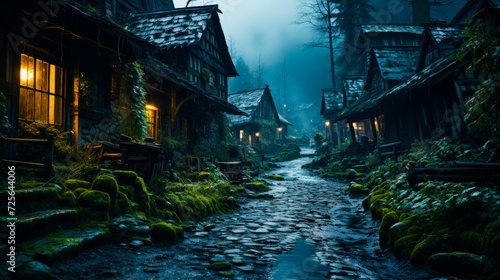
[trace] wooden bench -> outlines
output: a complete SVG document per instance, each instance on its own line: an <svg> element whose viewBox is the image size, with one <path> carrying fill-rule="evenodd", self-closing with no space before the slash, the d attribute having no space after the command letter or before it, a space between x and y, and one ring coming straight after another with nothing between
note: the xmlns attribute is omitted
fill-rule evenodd
<svg viewBox="0 0 500 280"><path fill-rule="evenodd" d="M14 138L10 138L0 139L0 142L3 142L19 144L26 144L39 145L44 147L45 151L43 159L41 161L43 162L33 162L23 161L12 159L0 159L0 163L5 165L9 165L25 167L34 168L39 168L43 169L44 173L44 179L49 181L54 174L53 162L54 148L55 137L53 135L49 135L47 139L36 139Z"/></svg>
<svg viewBox="0 0 500 280"><path fill-rule="evenodd" d="M401 143L401 141L397 141L393 142L380 144L378 146L379 153L379 157L382 159L384 159L388 157L392 157L395 161L397 161L398 153L398 148Z"/></svg>
<svg viewBox="0 0 500 280"><path fill-rule="evenodd" d="M414 163L407 163L406 170L407 181L410 187L413 187L420 182L428 180L435 180L455 182L474 182L480 185L490 186L496 181L497 183L500 178L500 163L467 162L456 162L455 167L445 168L417 168Z"/></svg>
<svg viewBox="0 0 500 280"><path fill-rule="evenodd" d="M236 161L238 162L217 162L217 166L222 173L227 176L230 181L233 182L239 183L243 177L243 173L242 162Z"/></svg>

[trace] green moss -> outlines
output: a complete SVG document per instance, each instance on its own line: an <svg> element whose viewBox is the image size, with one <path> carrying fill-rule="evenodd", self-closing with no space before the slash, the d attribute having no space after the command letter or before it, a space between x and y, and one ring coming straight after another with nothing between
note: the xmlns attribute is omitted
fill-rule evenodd
<svg viewBox="0 0 500 280"><path fill-rule="evenodd" d="M81 211L86 219L98 219L109 220L110 197L107 193L100 191L92 190L88 190L79 195L78 200L78 205L83 209Z"/></svg>
<svg viewBox="0 0 500 280"><path fill-rule="evenodd" d="M486 226L481 246L481 253L493 258L500 258L500 221L496 221L491 223Z"/></svg>
<svg viewBox="0 0 500 280"><path fill-rule="evenodd" d="M200 181L204 181L209 179L210 177L210 173L205 171L202 171L197 174L197 180Z"/></svg>
<svg viewBox="0 0 500 280"><path fill-rule="evenodd" d="M72 191L79 188L89 189L91 186L90 182L84 180L76 179L69 179L65 181L64 184L68 189Z"/></svg>
<svg viewBox="0 0 500 280"><path fill-rule="evenodd" d="M150 199L148 191L143 179L137 175L137 173L133 171L123 170L117 170L113 173L116 177L117 182L121 186L128 186L132 187L133 191L131 194L124 192L128 197L129 199L138 204L138 210L143 212L146 216L150 217Z"/></svg>
<svg viewBox="0 0 500 280"><path fill-rule="evenodd" d="M398 214L394 211L389 211L383 216L381 224L379 231L379 243L381 248L383 248L392 247L393 245L394 240L392 240L390 232L390 228L399 221Z"/></svg>
<svg viewBox="0 0 500 280"><path fill-rule="evenodd" d="M351 182L348 187L347 190L349 194L350 197L355 197L368 195L370 192L370 191L366 186L355 182Z"/></svg>
<svg viewBox="0 0 500 280"><path fill-rule="evenodd" d="M230 262L215 262L209 265L209 269L217 271L226 271L231 269L232 265Z"/></svg>
<svg viewBox="0 0 500 280"><path fill-rule="evenodd" d="M482 235L480 233L473 231L464 231L466 232L461 232L459 237L460 245L460 249L463 251L478 254L480 254L481 250Z"/></svg>
<svg viewBox="0 0 500 280"><path fill-rule="evenodd" d="M259 181L253 181L245 185L245 187L250 190L258 192L262 192L269 191L270 189L265 182Z"/></svg>
<svg viewBox="0 0 500 280"><path fill-rule="evenodd" d="M70 208L75 207L77 204L77 199L74 193L70 191L66 191L59 196L58 199L62 205L63 205Z"/></svg>
<svg viewBox="0 0 500 280"><path fill-rule="evenodd" d="M131 214L133 213L132 208L132 204L125 193L118 191L117 194L116 204L117 208L117 213L120 215L129 213Z"/></svg>
<svg viewBox="0 0 500 280"><path fill-rule="evenodd" d="M409 258L411 253L421 237L421 234L410 234L398 239L394 242L394 247L393 251L396 258L401 259L405 259Z"/></svg>
<svg viewBox="0 0 500 280"><path fill-rule="evenodd" d="M274 174L267 174L263 176L265 177L264 178L272 180L283 181L285 180L283 176L282 175Z"/></svg>
<svg viewBox="0 0 500 280"><path fill-rule="evenodd" d="M415 265L421 265L426 264L429 257L437 253L445 252L449 252L451 249L441 237L431 235L427 237L421 241L415 246L410 255L410 262Z"/></svg>
<svg viewBox="0 0 500 280"><path fill-rule="evenodd" d="M90 189L82 188L78 188L74 190L73 189L73 194L78 198L81 194L89 190Z"/></svg>
<svg viewBox="0 0 500 280"><path fill-rule="evenodd" d="M184 239L183 230L181 227L163 222L159 222L151 224L151 237L153 241L158 242L176 243Z"/></svg>
<svg viewBox="0 0 500 280"><path fill-rule="evenodd" d="M100 175L95 178L92 184L91 190L101 191L108 194L110 198L110 207L109 212L111 216L116 216L119 212L117 204L118 183L117 183L116 179L108 175Z"/></svg>

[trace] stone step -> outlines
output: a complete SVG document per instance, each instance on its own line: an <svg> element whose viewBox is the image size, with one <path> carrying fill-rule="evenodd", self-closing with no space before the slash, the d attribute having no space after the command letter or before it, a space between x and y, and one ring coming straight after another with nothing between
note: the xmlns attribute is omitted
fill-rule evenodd
<svg viewBox="0 0 500 280"><path fill-rule="evenodd" d="M61 230L41 236L40 237L23 243L19 245L21 252L35 260L48 264L66 257L77 254L82 251L97 245L103 244L110 241L110 232L106 224L85 224L76 228Z"/></svg>
<svg viewBox="0 0 500 280"><path fill-rule="evenodd" d="M62 192L62 188L54 184L50 184L42 187L22 188L16 188L14 196L15 207L13 204L15 211L15 215L20 215L43 210L62 208L61 206L62 204L60 200L58 200L58 195ZM0 201L13 201L8 199L13 195L9 194L9 190L0 190Z"/></svg>
<svg viewBox="0 0 500 280"><path fill-rule="evenodd" d="M15 223L16 241L21 242L32 239L56 230L73 227L77 225L78 219L78 211L74 209L53 209L49 210L44 210L15 216L15 220L4 217L0 217L0 223L3 224Z"/></svg>

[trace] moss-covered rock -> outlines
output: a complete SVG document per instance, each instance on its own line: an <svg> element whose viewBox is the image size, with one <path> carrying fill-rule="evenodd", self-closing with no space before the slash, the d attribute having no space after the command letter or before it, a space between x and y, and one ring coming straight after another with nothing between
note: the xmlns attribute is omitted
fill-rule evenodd
<svg viewBox="0 0 500 280"><path fill-rule="evenodd" d="M101 191L93 190L88 190L79 195L77 200L80 207L83 208L81 212L84 216L85 219L109 220L110 196L106 193Z"/></svg>
<svg viewBox="0 0 500 280"><path fill-rule="evenodd" d="M115 178L108 175L98 175L94 180L91 187L92 190L100 191L104 192L108 194L110 199L110 208L109 212L111 216L116 216L119 212L118 205L117 207L117 202L118 184Z"/></svg>
<svg viewBox="0 0 500 280"><path fill-rule="evenodd" d="M385 214L382 219L381 225L379 231L379 243L381 248L385 248L392 247L394 241L391 237L390 230L391 227L399 221L398 214L394 211L390 211Z"/></svg>
<svg viewBox="0 0 500 280"><path fill-rule="evenodd" d="M261 181L253 181L244 185L247 189L257 192L265 192L270 190L270 188L265 182Z"/></svg>
<svg viewBox="0 0 500 280"><path fill-rule="evenodd" d="M200 181L204 181L209 179L210 177L210 173L206 171L202 171L197 174L197 180Z"/></svg>
<svg viewBox="0 0 500 280"><path fill-rule="evenodd" d="M41 262L37 261L31 261L24 264L19 267L13 275L13 279L25 280L26 279L49 280L55 279L52 269L47 265Z"/></svg>
<svg viewBox="0 0 500 280"><path fill-rule="evenodd" d="M483 239L482 238L481 250L482 254L484 254L494 259L500 258L500 221L496 221L491 223L486 226Z"/></svg>
<svg viewBox="0 0 500 280"><path fill-rule="evenodd" d="M284 181L285 179L282 175L274 174L267 174L263 176L265 177L264 178L272 180L280 181Z"/></svg>
<svg viewBox="0 0 500 280"><path fill-rule="evenodd" d="M66 179L68 180L64 181L64 186L70 190L72 191L79 188L89 189L91 187L91 183L87 181L78 179Z"/></svg>
<svg viewBox="0 0 500 280"><path fill-rule="evenodd" d="M71 208L75 207L77 204L77 199L75 195L72 191L64 191L58 198L58 199L61 204L66 207Z"/></svg>
<svg viewBox="0 0 500 280"><path fill-rule="evenodd" d="M226 271L231 269L232 265L230 262L214 262L209 265L209 269L217 271Z"/></svg>
<svg viewBox="0 0 500 280"><path fill-rule="evenodd" d="M394 242L394 246L393 251L396 258L401 259L405 259L409 258L411 253L421 237L421 234L410 234L398 239Z"/></svg>
<svg viewBox="0 0 500 280"><path fill-rule="evenodd" d="M351 182L347 188L348 193L350 197L354 197L365 196L369 194L370 193L370 189L368 189L365 185L354 182Z"/></svg>
<svg viewBox="0 0 500 280"><path fill-rule="evenodd" d="M150 197L146 186L143 179L137 175L137 173L133 171L123 170L117 170L113 173L116 177L117 182L121 186L131 186L133 191L130 193L123 191L131 201L138 203L138 210L143 212L146 216L150 217Z"/></svg>
<svg viewBox="0 0 500 280"><path fill-rule="evenodd" d="M460 232L459 241L459 248L465 252L468 252L476 254L480 254L481 252L482 234L479 233L474 231L465 231L461 233Z"/></svg>
<svg viewBox="0 0 500 280"><path fill-rule="evenodd" d="M411 253L410 258L410 262L415 265L422 265L427 263L428 258L432 255L443 252L449 252L451 249L449 245L441 237L430 235L421 241L416 245Z"/></svg>
<svg viewBox="0 0 500 280"><path fill-rule="evenodd" d="M117 212L118 215L127 214L132 214L133 212L132 208L132 204L130 200L128 198L126 194L120 191L118 191L116 200Z"/></svg>
<svg viewBox="0 0 500 280"><path fill-rule="evenodd" d="M184 236L182 227L181 227L163 222L160 222L151 224L151 237L153 241L158 242L176 243L183 240Z"/></svg>

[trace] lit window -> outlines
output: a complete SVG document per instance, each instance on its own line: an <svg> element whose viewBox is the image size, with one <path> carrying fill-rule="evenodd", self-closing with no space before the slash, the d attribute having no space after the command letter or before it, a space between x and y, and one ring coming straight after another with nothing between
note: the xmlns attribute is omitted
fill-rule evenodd
<svg viewBox="0 0 500 280"><path fill-rule="evenodd" d="M239 135L240 142L243 141L244 134L244 130L240 130Z"/></svg>
<svg viewBox="0 0 500 280"><path fill-rule="evenodd" d="M150 136L156 139L158 118L158 110L159 109L154 106L150 105L146 105L147 123L147 128L146 133L147 131L147 136Z"/></svg>
<svg viewBox="0 0 500 280"><path fill-rule="evenodd" d="M26 120L34 120L57 125L62 125L63 107L63 69L59 67L27 55L21 53L20 83L19 118Z"/></svg>

